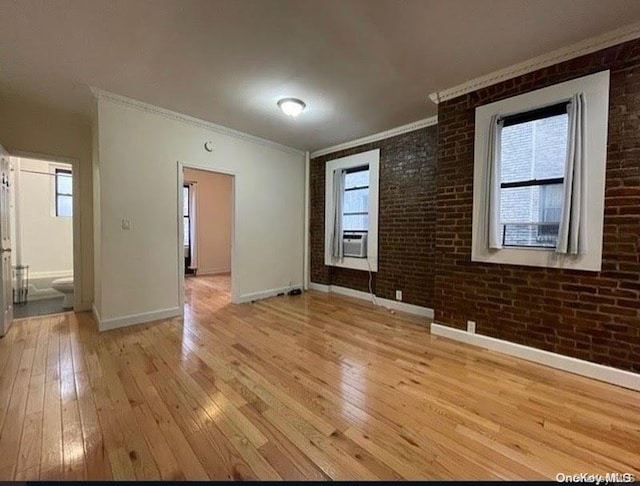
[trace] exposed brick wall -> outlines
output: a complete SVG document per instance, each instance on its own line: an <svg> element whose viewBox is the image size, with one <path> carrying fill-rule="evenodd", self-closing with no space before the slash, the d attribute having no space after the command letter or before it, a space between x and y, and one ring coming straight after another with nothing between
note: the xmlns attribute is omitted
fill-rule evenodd
<svg viewBox="0 0 640 486"><path fill-rule="evenodd" d="M311 161L311 206L310 215L311 282L336 285L363 291L368 291L369 272L324 266L325 165L327 161L379 148L380 152L379 208L379 272L374 273L372 285L376 296L395 300L395 289L403 290L403 302L433 308L435 221L436 166L437 150L437 127L433 126L362 146L316 158Z"/></svg>
<svg viewBox="0 0 640 486"><path fill-rule="evenodd" d="M640 41L633 41L512 79L439 104L439 142L437 205L435 299L436 320L440 323L465 329L467 319L476 320L478 333L628 370L640 371ZM598 273L478 263L471 263L474 121L475 107L598 71L611 69L610 113L609 118L604 231L603 270Z"/></svg>

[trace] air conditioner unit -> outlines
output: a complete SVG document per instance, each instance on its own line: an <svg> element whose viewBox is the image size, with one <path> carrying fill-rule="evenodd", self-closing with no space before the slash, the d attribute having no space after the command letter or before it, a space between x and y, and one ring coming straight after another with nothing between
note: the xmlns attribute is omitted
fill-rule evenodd
<svg viewBox="0 0 640 486"><path fill-rule="evenodd" d="M351 257L366 258L367 254L367 234L351 233L345 233L343 237L343 255L346 257Z"/></svg>

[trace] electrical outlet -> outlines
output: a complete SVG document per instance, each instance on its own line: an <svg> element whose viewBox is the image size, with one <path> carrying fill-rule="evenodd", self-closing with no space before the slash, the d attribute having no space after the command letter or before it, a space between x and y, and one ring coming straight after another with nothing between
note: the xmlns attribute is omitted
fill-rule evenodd
<svg viewBox="0 0 640 486"><path fill-rule="evenodd" d="M475 334L476 330L476 322L474 321L468 320L467 323L467 332Z"/></svg>
<svg viewBox="0 0 640 486"><path fill-rule="evenodd" d="M402 291L400 290L396 290L395 300L396 299L398 301L402 301Z"/></svg>

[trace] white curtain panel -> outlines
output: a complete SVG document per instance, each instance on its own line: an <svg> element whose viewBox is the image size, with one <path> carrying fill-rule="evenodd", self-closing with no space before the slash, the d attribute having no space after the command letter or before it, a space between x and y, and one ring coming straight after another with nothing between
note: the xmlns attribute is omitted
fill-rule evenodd
<svg viewBox="0 0 640 486"><path fill-rule="evenodd" d="M333 212L331 233L331 254L334 259L343 260L343 234L342 219L344 195L345 183L345 170L339 169L334 171L333 176Z"/></svg>
<svg viewBox="0 0 640 486"><path fill-rule="evenodd" d="M585 145L584 141L586 113L585 98L583 93L578 93L573 96L568 107L568 135L567 156L564 179L564 196L562 213L560 223L556 253L574 255L586 253L585 214Z"/></svg>
<svg viewBox="0 0 640 486"><path fill-rule="evenodd" d="M502 248L502 234L500 220L500 203L501 151L501 139L502 121L499 115L493 115L489 128L488 147L484 174L486 179L482 185L485 189L482 202L484 207L482 212L485 216L485 224L481 225L483 233L482 238L489 249L498 249Z"/></svg>
<svg viewBox="0 0 640 486"><path fill-rule="evenodd" d="M190 242L190 268L196 271L198 267L197 222L197 184L191 183L189 186L189 192L190 198L189 202Z"/></svg>

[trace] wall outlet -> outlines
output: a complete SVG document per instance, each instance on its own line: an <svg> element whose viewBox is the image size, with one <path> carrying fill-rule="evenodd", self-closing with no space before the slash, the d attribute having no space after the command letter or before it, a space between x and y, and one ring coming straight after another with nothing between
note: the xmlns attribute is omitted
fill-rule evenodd
<svg viewBox="0 0 640 486"><path fill-rule="evenodd" d="M128 219L122 219L122 229L125 230L130 230L131 226L131 221Z"/></svg>
<svg viewBox="0 0 640 486"><path fill-rule="evenodd" d="M467 332L475 334L476 330L476 322L474 321L468 320L467 323Z"/></svg>
<svg viewBox="0 0 640 486"><path fill-rule="evenodd" d="M400 290L396 290L395 300L396 299L398 301L402 301L402 291Z"/></svg>

